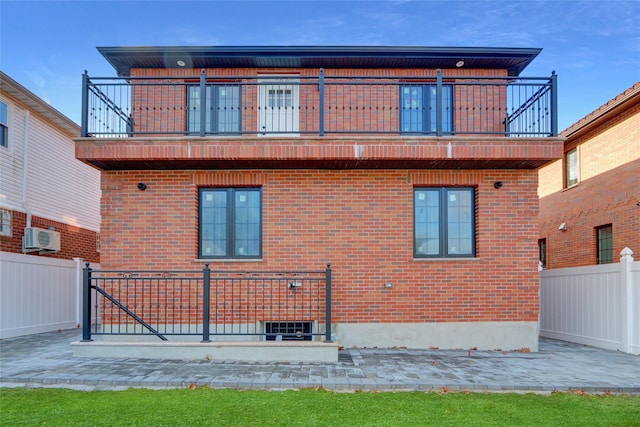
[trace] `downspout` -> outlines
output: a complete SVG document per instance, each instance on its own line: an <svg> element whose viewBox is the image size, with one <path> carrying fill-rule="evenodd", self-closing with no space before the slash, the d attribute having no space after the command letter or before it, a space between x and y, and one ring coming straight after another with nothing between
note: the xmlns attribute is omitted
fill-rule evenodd
<svg viewBox="0 0 640 427"><path fill-rule="evenodd" d="M31 211L28 205L27 196L28 165L29 149L29 140L30 142L29 130L30 112L26 111L24 126L23 158L22 185L22 205L25 210L26 214L26 227L31 227L31 217L32 219Z"/></svg>

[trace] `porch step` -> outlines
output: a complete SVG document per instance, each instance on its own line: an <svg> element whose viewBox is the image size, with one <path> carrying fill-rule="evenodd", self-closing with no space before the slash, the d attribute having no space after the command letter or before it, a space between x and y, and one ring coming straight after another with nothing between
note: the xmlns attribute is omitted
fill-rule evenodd
<svg viewBox="0 0 640 427"><path fill-rule="evenodd" d="M305 341L216 342L205 343L199 342L139 342L117 341L92 341L88 342L76 341L71 344L74 357L112 358L131 358L185 360L237 361L256 362L300 362L323 363L338 363L338 343Z"/></svg>

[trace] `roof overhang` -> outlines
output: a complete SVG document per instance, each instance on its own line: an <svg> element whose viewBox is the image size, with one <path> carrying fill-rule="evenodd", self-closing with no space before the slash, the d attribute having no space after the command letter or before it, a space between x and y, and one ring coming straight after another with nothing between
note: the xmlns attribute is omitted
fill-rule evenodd
<svg viewBox="0 0 640 427"><path fill-rule="evenodd" d="M114 68L120 77L129 77L132 68L254 68L259 67L272 68L410 68L445 69L449 68L480 69L507 69L510 76L518 76L542 50L538 48L447 47L393 46L202 46L198 47L164 46L140 46L136 47L97 47L99 51Z"/></svg>
<svg viewBox="0 0 640 427"><path fill-rule="evenodd" d="M0 85L1 91L17 101L25 105L29 110L42 116L60 129L73 139L80 135L80 126L63 114L0 70Z"/></svg>

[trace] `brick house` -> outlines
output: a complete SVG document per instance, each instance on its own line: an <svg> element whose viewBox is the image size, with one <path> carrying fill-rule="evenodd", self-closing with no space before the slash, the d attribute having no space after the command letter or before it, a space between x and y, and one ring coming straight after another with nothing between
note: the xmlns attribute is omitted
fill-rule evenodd
<svg viewBox="0 0 640 427"><path fill-rule="evenodd" d="M84 77L82 137L76 140L76 158L102 169L102 267L113 271L202 269L207 263L214 270L264 272L317 269L332 265L331 322L335 338L341 345L538 350L537 168L562 157L562 139L557 137L555 76L528 79L519 75L541 50L502 48L349 47L113 47L97 48L118 72L115 79ZM170 324L181 323L174 311L167 314L164 299L149 316ZM257 329L268 327L252 301L244 309ZM281 321L314 321L309 328L324 329L323 319L282 317ZM291 293L296 291L296 282L288 282Z"/></svg>
<svg viewBox="0 0 640 427"><path fill-rule="evenodd" d="M539 169L540 224L539 241L541 263L546 268L561 268L618 262L619 253L627 246L637 255L640 251L640 82L631 87L578 121L562 132L560 136L565 137L564 158L550 163Z"/></svg>

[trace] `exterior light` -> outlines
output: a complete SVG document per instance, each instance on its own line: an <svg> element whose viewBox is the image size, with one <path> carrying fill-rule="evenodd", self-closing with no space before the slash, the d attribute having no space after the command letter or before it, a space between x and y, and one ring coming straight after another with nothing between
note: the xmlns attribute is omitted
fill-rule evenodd
<svg viewBox="0 0 640 427"><path fill-rule="evenodd" d="M566 231L567 227L567 226L566 222L562 222L564 223L561 223L558 229L563 232Z"/></svg>
<svg viewBox="0 0 640 427"><path fill-rule="evenodd" d="M182 60L177 60L176 63L179 67L184 67L186 66L186 62Z"/></svg>
<svg viewBox="0 0 640 427"><path fill-rule="evenodd" d="M464 66L465 65L465 61L464 60L461 60L457 61L455 65L456 65L456 67L460 68Z"/></svg>
<svg viewBox="0 0 640 427"><path fill-rule="evenodd" d="M138 182L137 187L140 191L145 191L147 187L148 186L144 183L139 183Z"/></svg>

